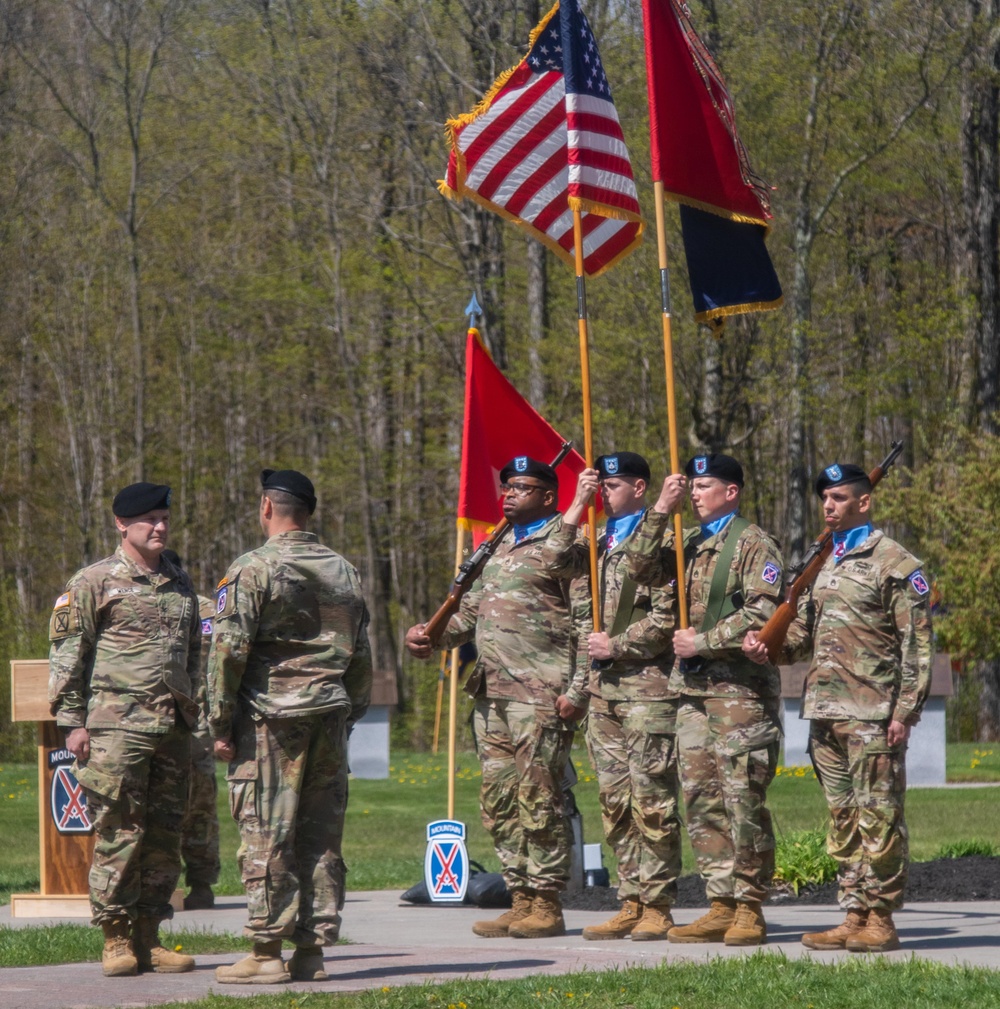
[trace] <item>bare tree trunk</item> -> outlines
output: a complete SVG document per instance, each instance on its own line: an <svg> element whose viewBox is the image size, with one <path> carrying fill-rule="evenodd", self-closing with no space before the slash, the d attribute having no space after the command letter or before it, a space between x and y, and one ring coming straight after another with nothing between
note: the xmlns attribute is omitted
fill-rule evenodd
<svg viewBox="0 0 1000 1009"><path fill-rule="evenodd" d="M546 384L541 350L548 326L547 295L547 271L546 250L540 242L529 237L527 241L528 275L527 282L528 318L529 400L536 409L542 410L546 393Z"/></svg>

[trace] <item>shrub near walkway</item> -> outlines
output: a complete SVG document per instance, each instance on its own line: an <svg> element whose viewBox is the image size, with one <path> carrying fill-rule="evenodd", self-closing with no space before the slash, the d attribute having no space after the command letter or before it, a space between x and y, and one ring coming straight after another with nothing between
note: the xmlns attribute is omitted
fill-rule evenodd
<svg viewBox="0 0 1000 1009"><path fill-rule="evenodd" d="M966 1009L1000 1005L1000 974L985 969L949 968L919 960L897 961L862 958L828 966L807 960L789 960L778 954L758 953L744 959L715 959L706 963L664 964L657 968L638 968L499 981L464 980L441 985L384 987L356 994L286 992L240 998L216 994L194 1002L172 1003L161 1009L550 1009L575 1006L591 1009L890 1009Z"/></svg>

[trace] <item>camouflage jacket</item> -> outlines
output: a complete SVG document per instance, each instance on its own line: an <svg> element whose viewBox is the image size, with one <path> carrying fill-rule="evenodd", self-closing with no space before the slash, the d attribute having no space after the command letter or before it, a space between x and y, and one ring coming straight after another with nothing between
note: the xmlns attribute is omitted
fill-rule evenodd
<svg viewBox="0 0 1000 1009"><path fill-rule="evenodd" d="M214 738L231 737L236 707L264 717L292 717L346 709L350 725L362 717L369 704L372 682L372 663L367 631L369 616L356 569L337 553L319 543L314 533L293 530L270 537L264 545L243 555L232 564L217 590L215 625L208 667L209 724Z"/></svg>
<svg viewBox="0 0 1000 1009"><path fill-rule="evenodd" d="M809 597L789 631L783 655L791 661L813 655L803 688L802 717L808 719L896 720L911 724L917 721L930 689L933 648L928 586L919 561L894 541L876 529L862 545L846 553L837 565L831 555L819 573Z"/></svg>
<svg viewBox="0 0 1000 1009"><path fill-rule="evenodd" d="M586 573L571 584L581 646L579 661L589 670L586 694L568 693L569 699L579 707L590 703L592 711L606 710L607 701L630 700L667 700L678 696L668 685L673 662L672 637L675 626L675 578L663 587L652 588L648 585L636 585L629 623L610 639L612 663L607 669L594 668L586 653L586 640L593 629L592 600L589 573L589 540L585 537L570 539L574 527L565 527L554 535L567 543L577 556L574 567ZM610 635L617 621L619 605L629 566L626 551L627 540L623 540L608 553L603 535L599 538L598 563L603 628Z"/></svg>
<svg viewBox="0 0 1000 1009"><path fill-rule="evenodd" d="M140 567L119 546L115 554L77 572L55 604L50 620L49 703L58 725L67 728L85 726L89 729L119 728L152 733L166 733L175 726L178 708L190 727L197 723L199 711L196 700L201 629L197 598L187 574L162 558L155 574Z"/></svg>
<svg viewBox="0 0 1000 1009"><path fill-rule="evenodd" d="M486 697L549 705L561 694L572 690L577 696L584 696L587 669L577 664L578 638L573 615L570 582L578 573L576 556L565 540L553 535L564 527L558 513L537 532L515 546L512 534L508 534L484 567L481 576L466 595L442 636L440 647L448 650L475 637L479 658L465 688L473 696L485 691Z"/></svg>
<svg viewBox="0 0 1000 1009"><path fill-rule="evenodd" d="M685 533L686 582L690 626L696 629L695 646L699 662L675 662L669 684L680 693L694 696L779 698L781 681L776 666L757 664L742 655L741 644L748 631L761 629L781 601L783 563L777 544L766 532L752 524L739 537L726 583L726 597L738 593L739 607L706 632L700 631L706 612L716 562L733 524L729 523L717 534L703 538L698 530ZM669 584L676 567L672 516L650 510L626 545L631 574L637 581L655 585Z"/></svg>
<svg viewBox="0 0 1000 1009"><path fill-rule="evenodd" d="M200 712L196 730L199 736L208 738L210 734L208 725L207 668L213 633L215 612L215 603L213 599L198 594L199 612L201 631L198 677L195 698L198 703Z"/></svg>

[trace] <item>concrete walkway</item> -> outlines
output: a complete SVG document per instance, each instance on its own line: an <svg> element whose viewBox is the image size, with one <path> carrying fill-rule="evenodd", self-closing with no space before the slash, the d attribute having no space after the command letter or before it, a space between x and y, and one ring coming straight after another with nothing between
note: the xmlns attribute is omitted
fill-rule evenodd
<svg viewBox="0 0 1000 1009"><path fill-rule="evenodd" d="M608 918L607 912L569 911L566 916L569 935L550 940L478 939L469 930L474 919L495 915L475 908L416 907L399 903L397 891L374 891L349 894L344 913L343 934L351 943L327 951L326 965L331 977L327 982L264 987L216 984L213 968L240 958L239 953L199 957L195 972L179 975L147 974L132 978L105 979L96 964L0 969L0 1006L4 1009L90 1009L94 1007L138 1007L203 997L210 992L235 996L286 990L343 992L370 988L490 976L499 979L675 961L698 961L717 956L743 956L754 951L733 949L720 945L675 945L667 943L587 942L581 938L582 927ZM966 964L1000 969L1000 902L913 904L896 916L904 949L883 956L898 960L912 955L950 965ZM767 950L793 957L811 956L820 963L857 955L843 952L811 953L798 942L802 933L838 924L842 914L833 907L781 907L766 907L769 931ZM165 928L240 933L246 916L243 898L222 897L212 912L180 912ZM0 909L0 927L22 927L54 923L57 919L10 919L8 906ZM691 921L701 912L686 910L676 914L681 924Z"/></svg>

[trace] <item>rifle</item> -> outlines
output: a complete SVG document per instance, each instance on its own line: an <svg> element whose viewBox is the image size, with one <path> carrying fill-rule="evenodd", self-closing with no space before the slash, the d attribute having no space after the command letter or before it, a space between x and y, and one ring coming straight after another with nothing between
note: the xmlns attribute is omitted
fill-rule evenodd
<svg viewBox="0 0 1000 1009"><path fill-rule="evenodd" d="M803 592L813 584L832 550L833 533L828 529L814 541L795 572L796 576L786 590L784 599L757 635L758 640L766 645L770 663L776 664L792 622L796 617L799 600ZM903 448L903 441L895 441L885 459L868 474L873 489L882 480L896 460Z"/></svg>
<svg viewBox="0 0 1000 1009"><path fill-rule="evenodd" d="M450 618L459 608L462 598L471 587L488 560L493 555L510 526L505 516L495 527L492 533L460 566L446 599L425 625L424 632L430 639L432 647L436 647ZM550 465L555 469L566 457L572 449L573 441L566 441L562 445L558 454Z"/></svg>

